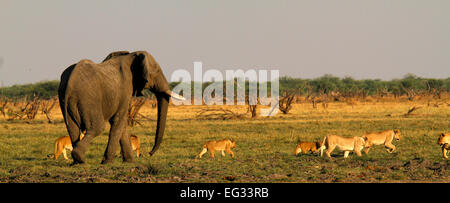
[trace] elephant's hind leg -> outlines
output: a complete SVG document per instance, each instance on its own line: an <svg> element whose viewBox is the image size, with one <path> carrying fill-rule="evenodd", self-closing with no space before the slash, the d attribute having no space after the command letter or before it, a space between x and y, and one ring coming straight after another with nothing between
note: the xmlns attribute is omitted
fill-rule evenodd
<svg viewBox="0 0 450 203"><path fill-rule="evenodd" d="M129 134L125 128L124 132L123 134L122 132L122 137L121 137L119 142L120 144L122 156L123 162L134 162L134 158L133 153L131 142L131 138ZM137 156L139 156L138 153ZM126 128L127 126L124 127Z"/></svg>
<svg viewBox="0 0 450 203"><path fill-rule="evenodd" d="M73 147L72 153L71 153L74 160L74 164L79 163L84 163L85 158L85 154L91 141L103 131L105 126L105 121L104 123L103 119L98 119L97 122L90 125L86 127L86 133L83 139L77 142L76 143Z"/></svg>
<svg viewBox="0 0 450 203"><path fill-rule="evenodd" d="M124 136L125 132L127 134L126 127L127 129L127 120L126 113L119 113L110 120L111 128L110 132L107 147L101 164L105 164L112 163L114 159L117 152L117 148L119 147L119 142L122 149L122 156L124 161L129 162L133 162L134 160L132 154L132 149L129 135Z"/></svg>
<svg viewBox="0 0 450 203"><path fill-rule="evenodd" d="M80 133L81 131L77 124L76 124L70 115L66 115L66 123L68 132L71 139L71 142L74 149L77 144L78 144L80 136ZM71 154L73 159L73 164L85 163L84 162L84 158L78 154L76 152L75 154L73 150ZM58 157L61 153L62 151L61 149L58 155Z"/></svg>

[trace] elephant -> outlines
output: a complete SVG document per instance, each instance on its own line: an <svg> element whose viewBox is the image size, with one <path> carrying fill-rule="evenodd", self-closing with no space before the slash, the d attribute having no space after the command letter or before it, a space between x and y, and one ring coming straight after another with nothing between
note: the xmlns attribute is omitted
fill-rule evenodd
<svg viewBox="0 0 450 203"><path fill-rule="evenodd" d="M106 122L110 122L111 128L109 134L108 142L101 164L112 163L120 143L123 162L134 162L127 122L129 105L133 96L143 96L142 91L147 88L156 95L158 107L157 122L155 137L155 142L149 155L154 154L161 144L165 128L169 99L173 97L184 101L184 97L172 92L160 66L148 52L144 51L129 52L125 51L117 51L109 54L101 63L97 64L87 59L82 60L68 67L62 74L58 94L61 109L66 127L71 139L73 149L71 154L74 160L73 164L81 164L85 162L85 154L91 141L97 136L104 131ZM79 138L81 132L85 132L85 136L81 141Z"/></svg>

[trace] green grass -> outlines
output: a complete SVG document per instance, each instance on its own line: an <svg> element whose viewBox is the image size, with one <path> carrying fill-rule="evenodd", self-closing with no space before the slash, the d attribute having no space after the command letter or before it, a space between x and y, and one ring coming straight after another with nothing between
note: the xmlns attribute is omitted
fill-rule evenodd
<svg viewBox="0 0 450 203"><path fill-rule="evenodd" d="M203 107L171 107L164 139L160 148L152 158L148 154L154 142L155 121L143 121L144 126L136 126L128 130L141 138L141 150L145 156L138 159L132 164L124 164L118 156L114 164L100 165L107 142L107 129L92 142L86 155L86 164L70 166L72 160L66 161L61 157L56 161L46 156L53 153L54 139L67 134L59 112L55 112L56 124L49 124L40 119L29 122L0 120L0 182L231 182L224 177L235 177L234 182L450 182L449 161L442 159L440 148L436 143L439 132L448 132L450 114L449 107L432 108L425 107L417 111L417 114L409 117L398 116L386 117L388 113L396 114L405 113L411 104L383 105L358 105L353 109L343 104L330 104L329 110L313 109L308 105L296 105L290 114L267 118L232 120L203 120L195 116L196 110ZM335 150L331 159L313 154L294 156L294 150L298 140L312 141L321 140L328 134L336 134L346 136L359 136L367 132L394 128L401 130L403 138L400 142L393 141L398 149L392 154L388 154L382 145L373 147L369 154L361 157L351 154L347 160L343 158L343 152ZM234 160L228 153L224 158L218 152L214 160L209 157L209 152L201 159L195 159L205 141L232 138L237 141ZM149 108L143 112L150 117L154 117L156 110Z"/></svg>

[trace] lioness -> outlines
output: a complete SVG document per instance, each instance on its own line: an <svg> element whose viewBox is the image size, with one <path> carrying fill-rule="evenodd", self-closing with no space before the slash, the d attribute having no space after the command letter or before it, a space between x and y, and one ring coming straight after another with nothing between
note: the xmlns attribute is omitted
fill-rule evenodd
<svg viewBox="0 0 450 203"><path fill-rule="evenodd" d="M308 152L314 153L319 151L319 150L321 146L321 142L304 142L300 141L296 148L294 152L296 156L301 152L304 154L306 154Z"/></svg>
<svg viewBox="0 0 450 203"><path fill-rule="evenodd" d="M349 138L336 135L327 135L324 139L320 148L321 152L321 156L323 156L323 151L326 147L327 149L326 153L327 157L331 157L331 153L337 146L341 151L345 151L344 154L344 158L347 158L350 151L354 151L357 155L357 156L361 156L361 150L363 149L364 145L364 139L361 137L349 137Z"/></svg>
<svg viewBox="0 0 450 203"><path fill-rule="evenodd" d="M56 139L55 143L54 154L54 158L56 161L61 154L62 153L65 159L68 160L68 158L66 152L67 150L72 151L73 149L70 136L63 136ZM84 134L82 132L80 135L80 140L84 138Z"/></svg>
<svg viewBox="0 0 450 203"><path fill-rule="evenodd" d="M371 133L366 134L362 136L364 138L365 142L365 147L364 151L367 155L369 151L373 144L374 145L379 145L384 144L385 148L388 153L392 153L396 148L392 143L393 139L395 139L398 141L402 140L401 139L401 135L400 130L396 129L397 130L386 130L381 132Z"/></svg>
<svg viewBox="0 0 450 203"><path fill-rule="evenodd" d="M448 154L450 151L450 133L444 134L445 133L441 133L438 139L437 145L438 143L442 148L442 154L445 159L448 159Z"/></svg>
<svg viewBox="0 0 450 203"><path fill-rule="evenodd" d="M234 153L229 149L237 147L236 146L236 142L234 140L224 139L223 140L217 141L209 141L204 144L202 150L197 156L197 158L201 158L208 150L210 152L211 158L214 158L214 155L216 150L220 150L222 152L222 156L225 156L224 150L225 151L230 154L234 159Z"/></svg>

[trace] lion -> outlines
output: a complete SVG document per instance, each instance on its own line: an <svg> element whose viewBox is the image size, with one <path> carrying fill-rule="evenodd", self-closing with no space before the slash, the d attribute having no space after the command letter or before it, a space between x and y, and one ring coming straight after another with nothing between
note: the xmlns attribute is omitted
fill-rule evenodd
<svg viewBox="0 0 450 203"><path fill-rule="evenodd" d="M445 133L447 134L441 133L438 139L438 140L437 144L441 146L442 148L442 154L444 158L444 159L448 159L448 154L450 151L450 133Z"/></svg>
<svg viewBox="0 0 450 203"><path fill-rule="evenodd" d="M56 161L61 154L62 153L64 157L64 159L68 160L67 153L66 155L67 150L72 151L73 149L71 140L70 136L63 136L56 139L55 143L54 154L54 158ZM80 140L84 138L84 134L82 132L80 135Z"/></svg>
<svg viewBox="0 0 450 203"><path fill-rule="evenodd" d="M323 151L326 147L327 151L326 152L327 157L331 158L331 152L337 147L342 151L344 151L344 158L347 158L350 151L354 151L357 155L358 156L362 156L361 151L364 147L365 142L363 138L361 137L356 136L352 137L343 137L336 135L326 135L324 139L320 148L321 152L321 156L323 156Z"/></svg>
<svg viewBox="0 0 450 203"><path fill-rule="evenodd" d="M365 146L364 153L367 155L370 150L370 148L374 145L379 145L383 144L385 146L386 150L388 153L392 153L396 148L392 143L394 139L398 141L402 140L401 139L401 134L400 130L396 129L397 130L387 130L380 132L372 133L368 133L362 136L364 138L365 142Z"/></svg>
<svg viewBox="0 0 450 203"><path fill-rule="evenodd" d="M216 150L221 151L223 157L224 156L225 156L224 150L225 151L230 154L234 159L234 154L231 150L231 148L235 148L236 147L236 143L234 140L224 139L223 140L217 141L209 141L204 144L202 150L197 156L196 158L201 158L208 150L210 153L211 158L214 158L214 155Z"/></svg>
<svg viewBox="0 0 450 203"><path fill-rule="evenodd" d="M304 142L300 141L296 148L294 152L296 156L301 152L301 153L306 154L308 152L314 153L318 152L322 145L321 146L321 142Z"/></svg>

